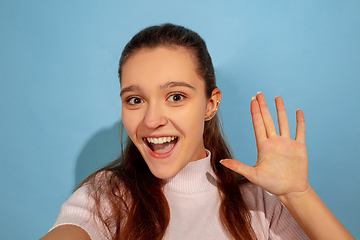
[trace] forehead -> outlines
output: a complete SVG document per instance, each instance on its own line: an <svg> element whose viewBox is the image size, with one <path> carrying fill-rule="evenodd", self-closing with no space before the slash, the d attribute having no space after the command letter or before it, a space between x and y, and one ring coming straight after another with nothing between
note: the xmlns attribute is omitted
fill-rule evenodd
<svg viewBox="0 0 360 240"><path fill-rule="evenodd" d="M197 72L197 67L192 53L183 47L165 47L152 48L145 48L141 49L128 58L122 67L121 80L121 86L122 88L132 84L144 84L148 83L157 84L155 83L163 84L169 81L189 81L196 85L199 80L204 85L204 82Z"/></svg>

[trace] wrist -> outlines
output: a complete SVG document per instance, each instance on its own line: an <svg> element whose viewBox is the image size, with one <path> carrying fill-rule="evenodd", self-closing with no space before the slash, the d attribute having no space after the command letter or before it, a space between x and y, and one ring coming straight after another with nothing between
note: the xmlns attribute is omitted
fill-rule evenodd
<svg viewBox="0 0 360 240"><path fill-rule="evenodd" d="M291 192L283 195L279 195L278 197L280 200L287 208L291 206L294 207L298 207L304 204L313 198L317 196L313 189L312 188L309 183L307 183L307 187L302 191L295 192Z"/></svg>

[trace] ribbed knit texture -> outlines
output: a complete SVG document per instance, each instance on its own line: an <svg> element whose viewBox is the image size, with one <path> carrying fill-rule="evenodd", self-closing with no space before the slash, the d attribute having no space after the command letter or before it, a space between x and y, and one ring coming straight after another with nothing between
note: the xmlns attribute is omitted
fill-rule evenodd
<svg viewBox="0 0 360 240"><path fill-rule="evenodd" d="M177 175L170 179L164 180L166 182L165 189L176 192L187 194L199 193L209 191L216 189L217 191L216 182L211 183L208 178L211 177L215 180L211 174L213 173L210 163L209 165L211 153L207 150L207 157L203 159L198 160L194 162L189 162Z"/></svg>
<svg viewBox="0 0 360 240"><path fill-rule="evenodd" d="M215 175L210 164L210 159L211 155L208 151L208 156L197 161L188 163L175 177L165 180L164 193L168 201L171 215L169 224L164 239L167 240L207 240L232 239L222 226L219 217L220 196L216 184ZM248 183L241 190L243 194L244 201L248 206L252 216L252 226L259 240L262 239L308 239L304 233L296 223L277 197L268 193L255 185ZM99 222L94 221L91 217L90 206L92 202L87 192L86 184L75 192L63 205L54 227L66 224L72 224L83 228L90 236L92 240L105 239L109 236L109 231L105 231Z"/></svg>

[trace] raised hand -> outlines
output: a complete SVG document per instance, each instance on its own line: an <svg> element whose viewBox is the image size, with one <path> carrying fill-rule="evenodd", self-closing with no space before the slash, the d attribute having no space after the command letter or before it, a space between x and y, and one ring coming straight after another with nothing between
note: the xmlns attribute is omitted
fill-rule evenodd
<svg viewBox="0 0 360 240"><path fill-rule="evenodd" d="M231 159L225 159L221 161L223 165L243 175L250 181L269 192L278 196L296 221L305 232L310 239L354 239L351 235L336 218L326 206L311 187L307 181L308 171L308 161L307 152L305 144L305 125L303 113L300 109L296 113L297 124L295 141L291 139L287 117L283 101L279 96L275 98L280 135L276 133L275 126L267 107L264 95L260 92L251 102L251 111L258 151L258 157L257 162L254 167L250 167L238 161Z"/></svg>
<svg viewBox="0 0 360 240"><path fill-rule="evenodd" d="M275 100L280 134L278 135L273 121L270 114L263 93L258 93L256 97L251 102L251 112L258 152L257 163L252 167L246 165L236 160L230 159L224 159L221 163L225 166L243 175L250 181L271 193L278 196L282 196L293 193L299 193L305 191L309 186L307 179L308 175L308 160L307 151L305 143L305 124L303 112L299 109L296 113L296 117L297 123L295 140L291 140L288 120L283 101L281 97L276 97Z"/></svg>

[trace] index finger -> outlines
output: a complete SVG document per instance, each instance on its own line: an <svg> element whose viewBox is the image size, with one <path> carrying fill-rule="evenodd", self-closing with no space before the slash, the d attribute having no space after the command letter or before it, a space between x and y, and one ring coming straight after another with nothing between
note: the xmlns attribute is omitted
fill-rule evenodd
<svg viewBox="0 0 360 240"><path fill-rule="evenodd" d="M256 141L258 143L267 138L267 136L265 126L262 118L260 109L259 104L256 98L254 97L253 96L251 103L251 112L253 125Z"/></svg>

